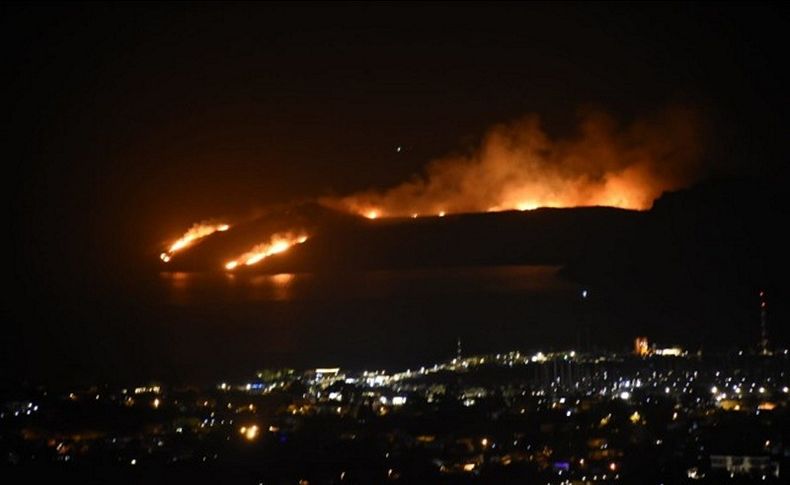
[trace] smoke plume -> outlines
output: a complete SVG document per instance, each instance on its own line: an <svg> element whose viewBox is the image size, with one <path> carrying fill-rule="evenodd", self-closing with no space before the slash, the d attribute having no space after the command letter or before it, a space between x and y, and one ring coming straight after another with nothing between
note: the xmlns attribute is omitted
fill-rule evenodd
<svg viewBox="0 0 790 485"><path fill-rule="evenodd" d="M571 136L553 138L544 130L538 115L529 115L515 121L495 126L486 133L479 146L473 153L436 160L429 164L424 173L405 183L383 191L371 190L345 197L323 200L324 204L374 218L379 217L437 215L447 213L534 209L540 207L611 206L632 209L647 209L663 191L680 188L694 182L702 173L700 118L695 110L684 107L674 107L624 126L607 114L599 111L587 111L580 116L578 127Z"/></svg>

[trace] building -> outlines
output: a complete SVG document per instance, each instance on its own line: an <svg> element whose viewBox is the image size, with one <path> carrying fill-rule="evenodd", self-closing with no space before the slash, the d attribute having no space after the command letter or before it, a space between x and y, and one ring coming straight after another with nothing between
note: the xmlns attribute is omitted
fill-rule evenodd
<svg viewBox="0 0 790 485"><path fill-rule="evenodd" d="M634 344L634 354L643 357L649 355L649 345L647 337L636 337Z"/></svg>

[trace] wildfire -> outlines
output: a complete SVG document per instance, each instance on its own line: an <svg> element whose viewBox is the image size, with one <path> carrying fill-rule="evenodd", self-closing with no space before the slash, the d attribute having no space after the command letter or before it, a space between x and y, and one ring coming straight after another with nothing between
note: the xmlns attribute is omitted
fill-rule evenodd
<svg viewBox="0 0 790 485"><path fill-rule="evenodd" d="M281 253L286 251L295 245L305 243L309 236L302 234L289 233L280 233L273 235L269 241L255 246L249 251L234 259L226 263L224 267L229 271L236 269L240 265L251 266L273 255Z"/></svg>
<svg viewBox="0 0 790 485"><path fill-rule="evenodd" d="M467 212L528 211L543 207L611 206L645 211L665 191L681 188L695 181L702 173L701 121L695 110L683 107L671 107L650 117L639 119L630 124L621 124L605 113L589 111L582 114L577 131L558 137L549 136L536 114L495 126L484 135L477 149L468 153L435 160L408 181L385 190L371 190L339 198L325 198L321 201L328 206L352 212L368 218L433 216Z"/></svg>
<svg viewBox="0 0 790 485"><path fill-rule="evenodd" d="M202 223L196 223L180 238L173 243L171 245L167 251L160 254L160 259L166 263L170 261L175 253L184 249L190 246L196 241L206 237L216 232L223 232L229 230L230 226L224 223Z"/></svg>

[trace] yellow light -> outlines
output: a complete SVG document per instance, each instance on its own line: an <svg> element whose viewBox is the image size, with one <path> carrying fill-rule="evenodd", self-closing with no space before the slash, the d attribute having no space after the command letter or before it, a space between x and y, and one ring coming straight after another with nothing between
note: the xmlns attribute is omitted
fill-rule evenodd
<svg viewBox="0 0 790 485"><path fill-rule="evenodd" d="M537 208L539 206L535 203L533 202L521 202L516 205L516 209L520 211L524 211L533 210Z"/></svg>
<svg viewBox="0 0 790 485"><path fill-rule="evenodd" d="M612 462L609 464L609 468L611 471L615 471L617 468L617 467L616 463Z"/></svg>
<svg viewBox="0 0 790 485"><path fill-rule="evenodd" d="M634 424L638 424L641 420L642 419L640 414L637 412L639 411L635 411L631 416L630 414L629 420Z"/></svg>
<svg viewBox="0 0 790 485"><path fill-rule="evenodd" d="M468 463L463 466L464 471L469 472L473 471L475 468L475 464L473 463Z"/></svg>
<svg viewBox="0 0 790 485"><path fill-rule="evenodd" d="M379 212L375 210L371 210L366 213L366 217L370 219L377 219L379 216Z"/></svg>
<svg viewBox="0 0 790 485"><path fill-rule="evenodd" d="M283 241L279 241L272 246L271 250L270 250L272 254L277 254L287 250L290 246L291 245L287 242Z"/></svg>
<svg viewBox="0 0 790 485"><path fill-rule="evenodd" d="M249 441L255 440L258 436L259 432L259 427L256 425L252 425L248 427L243 425L240 429L240 433Z"/></svg>
<svg viewBox="0 0 790 485"><path fill-rule="evenodd" d="M160 407L160 402L159 398L155 398L152 404L155 409L158 409L159 405Z"/></svg>
<svg viewBox="0 0 790 485"><path fill-rule="evenodd" d="M638 356L644 357L649 355L650 352L648 339L645 337L636 337L634 344L634 353Z"/></svg>
<svg viewBox="0 0 790 485"><path fill-rule="evenodd" d="M227 224L196 223L180 238L170 245L167 251L160 254L160 259L164 262L169 262L173 254L189 246L198 240L206 237L218 231L223 232L228 230L231 227Z"/></svg>
<svg viewBox="0 0 790 485"><path fill-rule="evenodd" d="M483 447L487 447L489 442L487 438L483 438L481 441L481 443Z"/></svg>
<svg viewBox="0 0 790 485"><path fill-rule="evenodd" d="M249 258L245 261L245 265L249 266L254 264L258 262L264 258L265 254L261 253L253 256Z"/></svg>
<svg viewBox="0 0 790 485"><path fill-rule="evenodd" d="M279 233L272 236L269 242L256 245L251 250L235 259L225 264L225 270L232 270L236 268L241 260L247 266L253 265L264 259L276 254L284 252L291 248L293 245L304 243L309 237L303 234L297 235L289 232L287 233Z"/></svg>
<svg viewBox="0 0 790 485"><path fill-rule="evenodd" d="M439 217L443 217L447 214L443 211L440 211L438 215Z"/></svg>
<svg viewBox="0 0 790 485"><path fill-rule="evenodd" d="M272 276L272 281L276 284L280 286L284 286L288 284L295 279L295 275L291 273L281 273Z"/></svg>
<svg viewBox="0 0 790 485"><path fill-rule="evenodd" d="M190 240L186 240L182 239L183 240L179 240L172 244L169 250L172 253L184 248L185 247L189 244Z"/></svg>

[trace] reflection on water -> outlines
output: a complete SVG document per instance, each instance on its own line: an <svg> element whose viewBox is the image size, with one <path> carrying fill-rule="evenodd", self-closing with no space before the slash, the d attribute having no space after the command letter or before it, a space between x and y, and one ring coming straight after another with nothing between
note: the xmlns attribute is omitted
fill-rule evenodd
<svg viewBox="0 0 790 485"><path fill-rule="evenodd" d="M252 287L264 289L263 300L267 294L271 294L274 300L291 300L294 296L292 293L293 285L296 275L292 273L282 273L280 274L255 276L248 281Z"/></svg>
<svg viewBox="0 0 790 485"><path fill-rule="evenodd" d="M324 273L289 273L269 275L250 273L162 273L151 294L155 301L137 307L152 330L146 351L186 375L225 375L270 366L307 367L332 366L398 367L429 363L455 355L457 338L464 339L464 349L474 353L527 348L555 341L567 346L577 342L580 298L579 287L558 276L558 266L502 266Z"/></svg>
<svg viewBox="0 0 790 485"><path fill-rule="evenodd" d="M190 281L194 281L194 273L184 272L162 272L161 274L162 278L168 282L174 289L178 289L182 290L188 288Z"/></svg>
<svg viewBox="0 0 790 485"><path fill-rule="evenodd" d="M272 275L190 272L162 272L161 278L171 303L186 304L207 301L247 302L321 300L376 299L397 296L446 295L476 293L530 293L575 291L575 286L557 276L558 266L500 266L496 267L476 267L367 271L354 271L336 274L286 273Z"/></svg>
<svg viewBox="0 0 790 485"><path fill-rule="evenodd" d="M305 282L310 281L310 274L297 275L292 273L283 273L272 275L241 275L226 273L219 274L198 272L162 272L159 276L169 294L169 302L177 304L187 304L194 303L207 297L212 300L221 299L227 299L231 301L285 301L297 298L293 291L295 281L298 277Z"/></svg>

